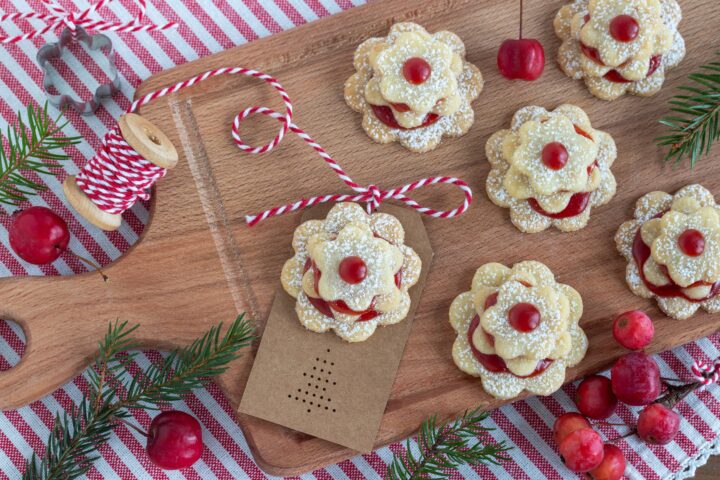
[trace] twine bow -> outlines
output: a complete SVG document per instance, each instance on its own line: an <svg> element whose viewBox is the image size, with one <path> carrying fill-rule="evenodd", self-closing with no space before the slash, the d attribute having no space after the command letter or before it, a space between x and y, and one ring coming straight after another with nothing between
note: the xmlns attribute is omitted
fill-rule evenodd
<svg viewBox="0 0 720 480"><path fill-rule="evenodd" d="M61 5L55 0L41 0L43 4L51 13L29 12L21 12L7 13L0 16L0 22L22 20L40 20L46 23L44 27L14 36L0 36L0 43L9 44L34 38L59 27L66 27L74 34L80 26L87 30L121 32L133 32L163 30L176 27L176 21L160 25L152 23L142 23L145 18L146 8L146 0L135 0L138 10L136 16L128 22L111 22L100 19L94 19L88 18L113 0L101 0L80 12L70 11Z"/></svg>
<svg viewBox="0 0 720 480"><path fill-rule="evenodd" d="M705 386L718 382L720 378L720 357L713 362L707 363L701 360L698 360L694 362L691 368L692 373L695 380Z"/></svg>
<svg viewBox="0 0 720 480"><path fill-rule="evenodd" d="M286 106L284 115L265 107L251 107L244 110L235 117L232 127L232 135L238 148L252 154L259 154L272 150L280 143L288 131L295 133L316 151L345 184L353 190L356 194L334 194L304 198L296 202L275 207L258 214L246 216L246 224L252 226L272 216L276 216L321 203L349 201L366 203L369 211L377 209L383 201L390 199L397 200L421 213L437 218L450 218L461 214L466 211L472 201L472 192L467 183L454 177L445 176L424 178L398 188L383 190L374 184L364 187L354 182L333 158L305 132L292 122L293 112L292 102L284 88L275 78L258 71L241 67L222 67L199 75L147 94L134 101L127 112L134 112L140 107L154 100L179 91L216 76L238 74L260 79L271 85L278 92ZM159 178L165 175L165 170L152 165L124 141L116 127L107 133L101 149L83 168L77 177L78 186L100 209L112 213L119 214L132 206L139 199L148 198L147 189ZM435 184L451 184L463 191L464 197L462 204L451 210L437 210L422 206L405 194L422 187ZM282 124L274 139L262 146L251 146L243 141L240 134L240 126L243 120L255 113L266 115L277 120Z"/></svg>

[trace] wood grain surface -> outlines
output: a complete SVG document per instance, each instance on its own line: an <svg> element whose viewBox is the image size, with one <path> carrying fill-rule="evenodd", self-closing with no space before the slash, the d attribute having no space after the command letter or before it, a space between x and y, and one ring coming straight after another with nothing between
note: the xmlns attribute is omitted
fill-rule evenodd
<svg viewBox="0 0 720 480"><path fill-rule="evenodd" d="M652 98L625 97L608 104L589 95L583 84L564 77L554 61L558 46L551 23L563 1L527 2L524 34L541 39L548 57L544 77L533 83L509 82L498 76L495 54L502 40L517 34L516 1L387 0L362 7L161 73L141 85L139 95L219 66L244 66L266 71L279 78L295 102L295 121L323 145L358 183L390 188L426 176L445 174L464 178L475 191L475 202L468 213L453 220L424 220L436 255L376 443L377 447L410 435L429 413L447 417L477 404L489 410L503 404L484 393L478 380L461 373L453 364L450 352L455 335L447 320L448 307L457 293L467 290L476 267L492 260L509 264L531 258L548 264L560 282L572 285L583 296L585 312L581 323L591 341L586 359L568 374L568 381L605 368L623 351L612 341L610 323L615 313L634 308L646 309L656 319L656 337L651 349L658 352L712 333L720 327L720 317L700 313L682 323L662 315L652 302L631 295L624 281L625 262L615 249L613 236L618 226L632 215L635 199L650 190L672 191L697 181L720 196L720 173L715 165L718 148L693 171L662 164L663 152L652 141L663 131L657 122L672 91L690 71L719 49L720 2L713 0L684 1L681 28L689 49L682 65L669 73L664 91ZM242 216L309 195L345 192L343 184L303 142L291 136L269 154L254 156L241 153L230 140L230 123L237 112L253 104L282 109L277 93L260 81L242 78L218 78L147 106L140 112L166 132L180 152L180 164L155 188L151 222L140 242L107 270L111 282L105 284L94 274L60 278L13 278L0 280L0 316L20 323L28 339L25 355L16 367L0 374L0 408L9 409L31 402L56 388L86 366L109 322L118 317L143 324L137 333L145 345L162 348L185 344L215 322L232 320L238 311L247 311L262 332L284 261L292 255L291 237L301 215L288 215L247 228ZM355 47L368 36L383 36L393 21L418 21L430 30L450 29L465 41L469 60L480 67L487 83L475 106L477 120L466 137L446 140L435 152L414 155L397 145L376 145L363 133L359 118L343 101L343 81L353 73L352 58ZM619 191L610 204L593 210L589 227L574 233L545 232L532 235L519 233L509 222L507 210L495 207L484 194L488 166L483 144L494 131L508 126L513 113L522 106L535 104L550 108L568 102L585 108L595 127L615 136L619 156L613 168ZM258 464L268 473L289 475L307 471L355 455L350 450L250 417L238 417ZM218 380L234 406L239 403L253 357L249 352ZM414 196L424 204L450 208L462 199L450 186L424 188ZM277 122L252 118L242 130L251 144L267 141L277 130Z"/></svg>

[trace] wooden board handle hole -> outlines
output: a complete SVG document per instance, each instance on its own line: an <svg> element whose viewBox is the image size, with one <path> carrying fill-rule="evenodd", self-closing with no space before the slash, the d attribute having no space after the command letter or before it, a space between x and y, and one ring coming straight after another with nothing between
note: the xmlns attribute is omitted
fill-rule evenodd
<svg viewBox="0 0 720 480"><path fill-rule="evenodd" d="M0 318L0 336L5 340L0 343L0 375L4 372L9 371L15 367L21 360L26 350L27 338L21 325L8 319L4 319Z"/></svg>

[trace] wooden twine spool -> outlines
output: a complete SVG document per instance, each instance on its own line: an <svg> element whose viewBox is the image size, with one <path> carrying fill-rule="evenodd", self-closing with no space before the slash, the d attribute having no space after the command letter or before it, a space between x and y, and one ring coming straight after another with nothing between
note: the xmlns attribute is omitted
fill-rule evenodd
<svg viewBox="0 0 720 480"><path fill-rule="evenodd" d="M176 166L179 158L176 148L166 135L156 126L139 115L132 113L127 113L120 117L118 124L122 136L126 143L149 162L164 169L171 169ZM95 226L107 231L116 230L121 225L122 214L107 212L94 203L78 185L75 176L68 176L65 180L63 185L65 196L74 209Z"/></svg>

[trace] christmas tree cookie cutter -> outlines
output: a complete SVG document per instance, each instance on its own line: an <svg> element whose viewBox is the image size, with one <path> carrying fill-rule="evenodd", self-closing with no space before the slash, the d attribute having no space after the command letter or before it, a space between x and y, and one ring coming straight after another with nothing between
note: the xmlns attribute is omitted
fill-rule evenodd
<svg viewBox="0 0 720 480"><path fill-rule="evenodd" d="M67 28L63 30L58 41L53 43L48 43L41 47L37 55L37 61L43 72L43 88L50 104L58 108L69 106L81 114L87 115L93 113L100 105L102 100L113 95L120 88L120 80L114 59L114 50L110 38L102 34L89 35L82 27L77 26L74 32ZM72 88L55 69L52 64L53 60L66 58L68 48L76 41L90 53L107 51L102 62L98 62L107 78L106 82L99 85L89 99L79 98ZM74 72L82 79L82 75L75 68Z"/></svg>

